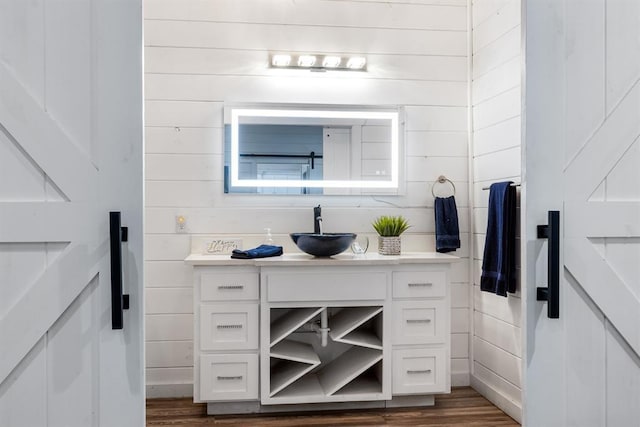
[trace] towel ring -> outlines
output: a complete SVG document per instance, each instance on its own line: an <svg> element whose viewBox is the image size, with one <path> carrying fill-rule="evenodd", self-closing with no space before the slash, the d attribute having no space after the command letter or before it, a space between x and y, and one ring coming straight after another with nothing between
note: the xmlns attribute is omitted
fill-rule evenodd
<svg viewBox="0 0 640 427"><path fill-rule="evenodd" d="M449 183L451 186L453 190L453 194L451 195L455 195L456 191L456 188L454 184L451 180L447 178L443 175L440 175L434 183L434 184L431 189L432 194L434 198L437 197L434 191L435 185L438 184L442 184Z"/></svg>

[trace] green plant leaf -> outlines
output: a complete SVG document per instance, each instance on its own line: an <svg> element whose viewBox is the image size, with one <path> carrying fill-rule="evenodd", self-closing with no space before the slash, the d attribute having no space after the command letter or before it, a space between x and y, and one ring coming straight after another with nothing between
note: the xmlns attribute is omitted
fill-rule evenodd
<svg viewBox="0 0 640 427"><path fill-rule="evenodd" d="M372 224L373 227L379 235L384 237L393 236L399 236L410 227L407 220L401 216L388 216L384 215L386 216L381 216L375 219Z"/></svg>

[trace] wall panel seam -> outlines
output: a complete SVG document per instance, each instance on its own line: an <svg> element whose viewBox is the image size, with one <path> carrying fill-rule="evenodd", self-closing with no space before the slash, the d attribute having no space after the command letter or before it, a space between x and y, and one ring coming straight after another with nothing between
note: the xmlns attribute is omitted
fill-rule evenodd
<svg viewBox="0 0 640 427"><path fill-rule="evenodd" d="M473 81L475 81L491 73L507 63L517 58L521 57L522 56L518 53L501 62L498 62L497 65L496 65L492 67L480 74L476 75L473 76ZM474 55L474 59L475 57L477 55Z"/></svg>
<svg viewBox="0 0 640 427"><path fill-rule="evenodd" d="M517 145L513 145L499 149L484 153L477 154L472 156L474 159L478 159L489 156L506 151L522 148L520 144L515 144ZM519 155L518 158L520 157Z"/></svg>
<svg viewBox="0 0 640 427"><path fill-rule="evenodd" d="M482 46L477 50L473 52L473 56L480 52L485 48L490 45L501 39L508 33L519 27L522 24L518 23L513 26L509 28L509 29L498 35L496 37L486 44ZM510 1L514 1L516 0L512 0Z"/></svg>
<svg viewBox="0 0 640 427"><path fill-rule="evenodd" d="M509 325L522 329L522 327L517 325L517 324L506 321L490 313L480 310L475 306L474 305L473 311L481 314L485 316L489 317L495 320L498 320ZM475 335L475 330L474 333Z"/></svg>
<svg viewBox="0 0 640 427"><path fill-rule="evenodd" d="M495 93L490 96L485 98L478 102L473 104L471 108L477 109L477 108L482 106L488 102L494 100L499 97L515 89L520 89L522 84L518 83L508 88ZM521 115L519 112L517 115Z"/></svg>
<svg viewBox="0 0 640 427"><path fill-rule="evenodd" d="M519 390L522 390L521 386L519 386L510 381L498 373L488 367L477 360L474 360L474 363L476 363L494 374L510 385ZM490 385L487 381L483 381L489 385Z"/></svg>

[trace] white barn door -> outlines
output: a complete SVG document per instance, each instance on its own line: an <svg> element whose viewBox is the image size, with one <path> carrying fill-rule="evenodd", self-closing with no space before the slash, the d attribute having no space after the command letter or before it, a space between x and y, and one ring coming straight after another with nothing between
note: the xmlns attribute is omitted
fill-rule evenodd
<svg viewBox="0 0 640 427"><path fill-rule="evenodd" d="M142 21L140 0L4 0L0 2L0 426L140 426L144 424L143 344L142 327L142 181ZM123 225L129 228L129 241L123 245L124 290L130 294L131 308L124 315L124 330L111 330L111 304L109 238L109 215L109 211L122 211Z"/></svg>
<svg viewBox="0 0 640 427"><path fill-rule="evenodd" d="M529 426L632 427L640 424L640 2L623 0L527 0L525 11L526 29L525 130L525 166L523 199L527 239L523 248L526 258L526 346L524 423ZM547 319L546 304L536 301L536 286L546 285L546 243L536 239L536 225L547 223L546 210L561 211L560 319Z"/></svg>

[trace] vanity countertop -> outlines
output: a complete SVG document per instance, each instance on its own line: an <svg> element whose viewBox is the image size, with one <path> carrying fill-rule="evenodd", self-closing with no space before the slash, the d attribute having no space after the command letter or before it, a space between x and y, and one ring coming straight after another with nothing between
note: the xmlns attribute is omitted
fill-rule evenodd
<svg viewBox="0 0 640 427"><path fill-rule="evenodd" d="M384 265L440 263L458 262L459 257L451 255L433 252L404 252L399 256L387 255L381 255L377 253L368 253L363 255L341 254L326 258L320 258L302 253L293 253L275 257L252 259L231 259L229 255L214 255L192 254L185 259L186 264L196 266L258 266L262 267L271 266L339 266Z"/></svg>

